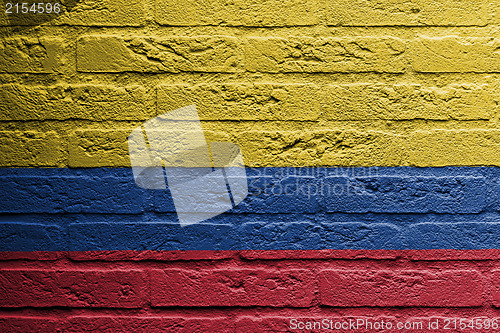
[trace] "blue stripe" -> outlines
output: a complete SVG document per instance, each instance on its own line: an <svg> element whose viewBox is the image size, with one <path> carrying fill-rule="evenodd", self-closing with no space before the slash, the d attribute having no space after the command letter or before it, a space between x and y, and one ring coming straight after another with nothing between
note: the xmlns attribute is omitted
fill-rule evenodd
<svg viewBox="0 0 500 333"><path fill-rule="evenodd" d="M0 251L127 250L192 250L297 249L484 249L499 247L500 227L500 167L460 167L426 168L395 167L391 168L273 168L247 169L249 196L234 209L202 223L180 228L169 191L141 189L135 185L131 170L127 168L51 169L0 169Z"/></svg>

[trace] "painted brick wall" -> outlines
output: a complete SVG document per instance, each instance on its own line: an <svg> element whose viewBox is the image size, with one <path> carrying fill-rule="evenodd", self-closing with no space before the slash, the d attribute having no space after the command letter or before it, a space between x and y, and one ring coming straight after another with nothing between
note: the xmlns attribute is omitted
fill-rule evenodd
<svg viewBox="0 0 500 333"><path fill-rule="evenodd" d="M59 16L0 15L0 235L0 332L292 332L290 320L355 320L423 323L423 328L403 331L430 332L429 322L477 318L500 319L500 239L500 3L486 0L285 0L115 0L68 2ZM152 117L189 104L196 104L208 141L231 141L240 145L248 169L251 196L228 215L215 230L202 225L191 231L163 222L174 216L174 207L165 194L146 192L130 182L127 138L131 130ZM282 183L298 187L320 181L324 184L355 184L371 191L369 196L282 195L268 190ZM277 176L281 167L376 167L374 174L312 177L308 175ZM476 328L455 329L452 322L449 332L477 332ZM342 329L336 331L375 331L362 325L358 330Z"/></svg>
<svg viewBox="0 0 500 333"><path fill-rule="evenodd" d="M152 251L136 252L69 252L55 256L50 253L12 253L2 257L0 300L1 310L0 328L2 332L34 330L42 332L77 331L128 332L133 331L166 332L289 332L290 318L309 320L327 318L333 320L359 319L398 322L421 322L426 324L431 320L441 320L441 328L446 318L498 318L500 313L498 250L490 252L488 257L473 251L457 252L452 250L402 251L376 251L324 250L319 252L297 251L284 252L280 257L273 251L191 251L177 253ZM474 332L478 330L467 329L450 331Z"/></svg>

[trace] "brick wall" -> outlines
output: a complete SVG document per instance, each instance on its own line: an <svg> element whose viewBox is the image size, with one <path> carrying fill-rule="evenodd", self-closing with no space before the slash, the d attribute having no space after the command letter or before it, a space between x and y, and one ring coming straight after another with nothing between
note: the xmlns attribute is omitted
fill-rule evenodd
<svg viewBox="0 0 500 333"><path fill-rule="evenodd" d="M4 332L33 330L42 332L79 331L128 332L132 331L171 332L217 331L224 332L290 332L290 318L306 321L327 319L335 321L364 319L374 321L384 320L392 323L423 322L426 329L429 321L440 320L443 328L446 319L496 318L500 315L498 251L491 251L488 255L475 251L431 250L381 251L323 250L318 252L290 251L278 255L273 251L223 251L161 252L153 251L133 252L71 252L54 254L40 252L36 254L14 253L2 257L0 300L1 312L0 326ZM458 332L476 332L469 328ZM357 331L371 331L362 328Z"/></svg>
<svg viewBox="0 0 500 333"><path fill-rule="evenodd" d="M323 250L318 252L300 251L286 251L278 255L273 251L209 251L167 252L147 251L103 252L31 253L2 254L0 328L5 332L20 332L91 331L114 332L146 331L151 332L249 332L290 332L291 318L306 321L327 319L335 321L349 320L384 321L393 323L424 322L424 331L430 321L440 320L440 327L444 327L445 319L498 318L500 314L498 251L492 251L486 255L477 251L432 250L382 251ZM477 332L468 328L454 332ZM362 326L358 331L369 331Z"/></svg>
<svg viewBox="0 0 500 333"><path fill-rule="evenodd" d="M416 332L432 331L427 323L438 320L442 330L447 320L500 317L500 266L498 249L500 140L500 3L484 0L384 1L352 0L206 0L83 0L63 6L63 14L49 16L0 14L0 183L4 189L0 198L0 332L83 332L289 332L291 317L306 322L327 318L335 321L355 320L424 323ZM162 223L172 217L175 209L165 195L141 191L122 168L130 167L126 140L131 130L152 117L189 104L196 104L207 140L237 142L248 167L412 167L360 177L329 177L327 183L355 182L372 191L370 196L289 196L259 192L222 219L232 225L183 231ZM318 181L308 175L276 180L273 173L260 178L249 172L258 189L266 189L263 178L300 184ZM476 332L477 328L454 329L450 332ZM221 251L195 251L206 247ZM364 326L356 331L372 331Z"/></svg>

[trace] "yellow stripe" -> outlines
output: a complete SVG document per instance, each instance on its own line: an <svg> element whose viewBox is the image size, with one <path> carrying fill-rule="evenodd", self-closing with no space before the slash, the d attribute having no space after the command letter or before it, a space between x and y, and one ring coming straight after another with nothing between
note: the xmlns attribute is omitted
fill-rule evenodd
<svg viewBox="0 0 500 333"><path fill-rule="evenodd" d="M153 117L187 105L196 104L201 120L264 121L268 120L283 121L322 121L411 120L419 119L432 120L493 120L497 111L498 89L495 85L487 84L457 83L441 87L412 83L385 84L381 83L330 84L324 85L296 83L235 83L217 84L192 85L180 84L161 85L148 89L139 85L120 86L87 84L62 84L46 86L33 86L14 84L0 85L0 121L67 120L114 121L144 121Z"/></svg>
<svg viewBox="0 0 500 333"><path fill-rule="evenodd" d="M202 122L207 141L229 141L240 145L246 165L253 167L273 166L277 167L304 166L425 166L431 167L451 165L464 166L477 166L481 165L500 166L500 130L495 128L473 129L453 129L457 124L450 124L449 129L425 128L421 122L421 129L404 130L404 124L388 125L397 128L392 130L382 130L383 125L376 129L364 128L365 123L350 123L335 127L330 124L327 129L316 123L293 122L282 124L254 122L250 123ZM132 123L126 128L120 127L108 129L104 126L85 129L71 130L60 123L52 123L50 130L44 131L0 131L0 166L6 167L130 167L128 155L127 138L131 131L138 123Z"/></svg>
<svg viewBox="0 0 500 333"><path fill-rule="evenodd" d="M196 104L208 141L228 141L240 145L246 165L283 167L298 166L432 166L458 165L465 166L489 165L500 166L499 126L497 121L498 95L494 84L458 83L438 87L431 85L403 83L367 83L350 84L276 83L215 83L194 85L172 84L149 88L138 85L123 86L83 84L61 84L50 86L0 85L0 167L130 167L126 140L131 131L145 121L155 116L189 104Z"/></svg>

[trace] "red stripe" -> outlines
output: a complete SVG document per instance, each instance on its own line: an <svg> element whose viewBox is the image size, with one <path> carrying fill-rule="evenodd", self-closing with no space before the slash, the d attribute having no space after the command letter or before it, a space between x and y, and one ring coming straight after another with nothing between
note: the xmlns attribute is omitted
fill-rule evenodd
<svg viewBox="0 0 500 333"><path fill-rule="evenodd" d="M405 330L413 332L473 332L482 331L468 325L473 318L500 319L500 250L312 250L300 251L252 250L248 251L112 251L80 252L0 252L0 332L48 332L65 331L128 332L137 331L160 332L290 332L293 325L327 321L331 324L362 320L368 325L376 323L424 323L422 328ZM467 329L453 329L454 319L468 322ZM362 326L356 330L362 332L383 331ZM439 322L439 329L429 329L428 324ZM443 328L446 323L451 326L449 331ZM312 330L295 330L306 333ZM350 330L335 330L342 333Z"/></svg>
<svg viewBox="0 0 500 333"><path fill-rule="evenodd" d="M402 258L412 260L495 260L500 259L500 249L486 249L466 250L444 249L416 250L340 250L327 249L323 250L224 250L220 251L206 250L178 251L157 251L151 250L139 251L131 250L109 251L0 251L0 260L54 260L62 258L69 258L73 260L104 260L109 261L126 260L205 260L238 257L249 259L265 259L269 260L278 259L389 259Z"/></svg>

